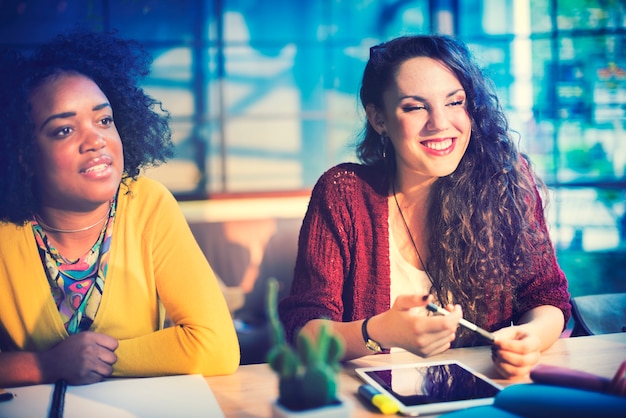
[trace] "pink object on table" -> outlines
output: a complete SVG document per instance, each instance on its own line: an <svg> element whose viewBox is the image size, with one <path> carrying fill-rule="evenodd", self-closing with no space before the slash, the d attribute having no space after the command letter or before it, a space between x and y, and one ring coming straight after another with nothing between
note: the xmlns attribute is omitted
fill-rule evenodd
<svg viewBox="0 0 626 418"><path fill-rule="evenodd" d="M540 364L533 369L530 374L531 379L536 383L548 384L594 391L599 392L608 393L621 396L626 396L626 361L622 362L615 375L612 379L599 376L590 373L563 367L544 365Z"/></svg>

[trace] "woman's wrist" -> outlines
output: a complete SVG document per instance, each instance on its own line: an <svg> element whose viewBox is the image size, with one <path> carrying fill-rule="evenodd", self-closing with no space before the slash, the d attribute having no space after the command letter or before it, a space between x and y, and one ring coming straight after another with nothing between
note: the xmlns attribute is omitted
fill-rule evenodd
<svg viewBox="0 0 626 418"><path fill-rule="evenodd" d="M532 309L523 316L519 326L522 331L539 339L540 343L540 351L543 351L551 346L560 337L564 323L563 315L560 309L550 305L544 305Z"/></svg>
<svg viewBox="0 0 626 418"><path fill-rule="evenodd" d="M370 338L375 341L379 344L382 350L389 350L392 346L392 342L388 339L389 335L386 331L384 313L370 317L367 326L367 330Z"/></svg>
<svg viewBox="0 0 626 418"><path fill-rule="evenodd" d="M55 382L59 378L57 369L56 364L58 364L58 359L55 359L53 354L49 350L43 352L33 353L35 358L36 368L39 375L38 379L41 384L51 383Z"/></svg>

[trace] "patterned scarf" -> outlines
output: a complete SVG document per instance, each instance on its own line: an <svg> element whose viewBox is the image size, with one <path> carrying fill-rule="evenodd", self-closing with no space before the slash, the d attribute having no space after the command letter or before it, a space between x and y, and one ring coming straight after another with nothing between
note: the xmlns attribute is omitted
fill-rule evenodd
<svg viewBox="0 0 626 418"><path fill-rule="evenodd" d="M42 262L45 268L53 297L61 315L66 329L70 335L89 329L95 318L102 296L107 269L116 207L116 198L111 201L108 219L102 229L98 239L90 250L84 255L76 260L66 260L50 242L45 232L36 220L32 221L32 226Z"/></svg>

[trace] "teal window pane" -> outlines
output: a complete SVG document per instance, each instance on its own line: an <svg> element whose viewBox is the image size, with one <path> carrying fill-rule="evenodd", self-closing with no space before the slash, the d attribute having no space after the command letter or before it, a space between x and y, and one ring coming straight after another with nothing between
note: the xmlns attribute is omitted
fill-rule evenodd
<svg viewBox="0 0 626 418"><path fill-rule="evenodd" d="M310 42L317 41L321 35L320 27L324 22L324 18L332 2L324 1L292 1L270 0L259 1L237 0L225 0L223 17L224 31L224 43L237 43L241 42L250 43L253 47L262 49L268 47L273 48L293 42Z"/></svg>
<svg viewBox="0 0 626 418"><path fill-rule="evenodd" d="M499 35L515 33L514 20L514 16L513 2L509 0L471 0L458 2L458 24L459 28L458 32L460 37L471 37L479 35Z"/></svg>
<svg viewBox="0 0 626 418"><path fill-rule="evenodd" d="M552 0L532 0L530 3L531 29L532 33L545 33L553 30L553 15L551 7Z"/></svg>
<svg viewBox="0 0 626 418"><path fill-rule="evenodd" d="M583 0L559 0L557 3L557 22L559 30L590 29L601 29L622 28L626 27L626 6L623 1Z"/></svg>

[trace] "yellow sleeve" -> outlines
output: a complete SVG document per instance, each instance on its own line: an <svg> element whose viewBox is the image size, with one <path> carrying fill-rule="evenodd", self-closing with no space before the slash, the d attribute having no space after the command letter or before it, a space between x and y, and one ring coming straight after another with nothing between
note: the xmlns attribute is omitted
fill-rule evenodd
<svg viewBox="0 0 626 418"><path fill-rule="evenodd" d="M124 198L121 192L117 218L120 222L114 230L111 259L111 276L107 275L105 290L100 308L105 310L101 324L103 332L118 338L119 346L116 352L118 359L114 367L114 376L147 376L200 373L206 376L233 373L238 367L240 356L238 341L231 316L215 275L194 238L177 202L165 188L152 180L140 179ZM162 303L175 326L159 330L158 300ZM128 325L132 321L139 323L137 327ZM127 328L126 332L115 331L121 327Z"/></svg>

